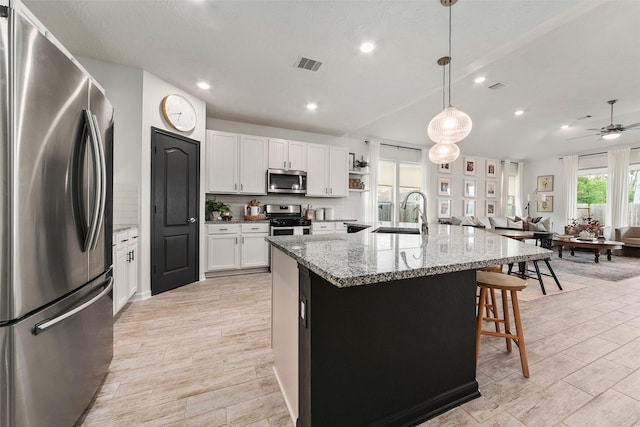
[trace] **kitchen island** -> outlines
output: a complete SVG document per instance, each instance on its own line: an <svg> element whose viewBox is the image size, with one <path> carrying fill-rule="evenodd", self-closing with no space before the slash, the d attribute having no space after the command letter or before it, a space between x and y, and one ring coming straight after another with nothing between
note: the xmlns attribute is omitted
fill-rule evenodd
<svg viewBox="0 0 640 427"><path fill-rule="evenodd" d="M273 313L272 322L272 342L275 358L274 370L293 420L300 426L414 425L480 395L475 377L475 320L476 290L475 269L483 266L549 258L551 251L492 234L477 228L441 225L433 227L430 235L382 234L366 230L355 234L337 235L269 237L272 248Z"/></svg>

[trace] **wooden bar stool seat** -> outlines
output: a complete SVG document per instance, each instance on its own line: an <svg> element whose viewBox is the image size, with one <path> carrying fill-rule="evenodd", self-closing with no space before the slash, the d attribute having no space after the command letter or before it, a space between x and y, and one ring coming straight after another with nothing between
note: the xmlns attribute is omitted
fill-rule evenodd
<svg viewBox="0 0 640 427"><path fill-rule="evenodd" d="M477 282L480 292L478 303L476 354L476 362L478 359L481 335L505 338L507 351L512 352L512 341L518 346L521 360L523 375L528 378L529 374L528 364L517 293L526 287L526 281L514 276L495 272L477 271ZM516 331L512 333L510 323L508 293L511 300ZM495 298L495 290L501 291L502 301L502 317L500 317ZM496 331L482 329L484 321L494 323ZM500 329L499 324L504 324L504 334Z"/></svg>

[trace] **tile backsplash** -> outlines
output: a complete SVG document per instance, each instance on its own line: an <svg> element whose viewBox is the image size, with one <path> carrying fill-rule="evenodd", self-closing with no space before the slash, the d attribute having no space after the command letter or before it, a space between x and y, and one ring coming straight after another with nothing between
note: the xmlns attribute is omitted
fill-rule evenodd
<svg viewBox="0 0 640 427"><path fill-rule="evenodd" d="M114 183L113 198L113 221L114 225L136 225L139 221L139 186L134 184Z"/></svg>

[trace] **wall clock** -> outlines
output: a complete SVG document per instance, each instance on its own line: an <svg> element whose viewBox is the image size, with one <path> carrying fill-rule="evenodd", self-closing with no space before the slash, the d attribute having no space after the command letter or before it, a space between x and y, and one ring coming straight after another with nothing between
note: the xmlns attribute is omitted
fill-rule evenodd
<svg viewBox="0 0 640 427"><path fill-rule="evenodd" d="M161 105L162 114L167 123L178 131L187 132L193 130L195 127L197 119L195 109L191 103L183 96L175 94L171 94L163 98Z"/></svg>

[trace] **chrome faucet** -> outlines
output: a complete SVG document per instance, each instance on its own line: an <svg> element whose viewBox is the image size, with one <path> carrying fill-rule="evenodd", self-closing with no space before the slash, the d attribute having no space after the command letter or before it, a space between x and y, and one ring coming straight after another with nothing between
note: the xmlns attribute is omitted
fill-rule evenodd
<svg viewBox="0 0 640 427"><path fill-rule="evenodd" d="M421 213L419 209L420 214L420 218L422 222L421 227L421 233L426 235L429 231L428 228L428 224L426 215L427 209L427 196L422 192L417 190L413 190L407 194L400 207L404 210L406 207L408 198L413 194L418 194L422 197L423 201L423 208Z"/></svg>

